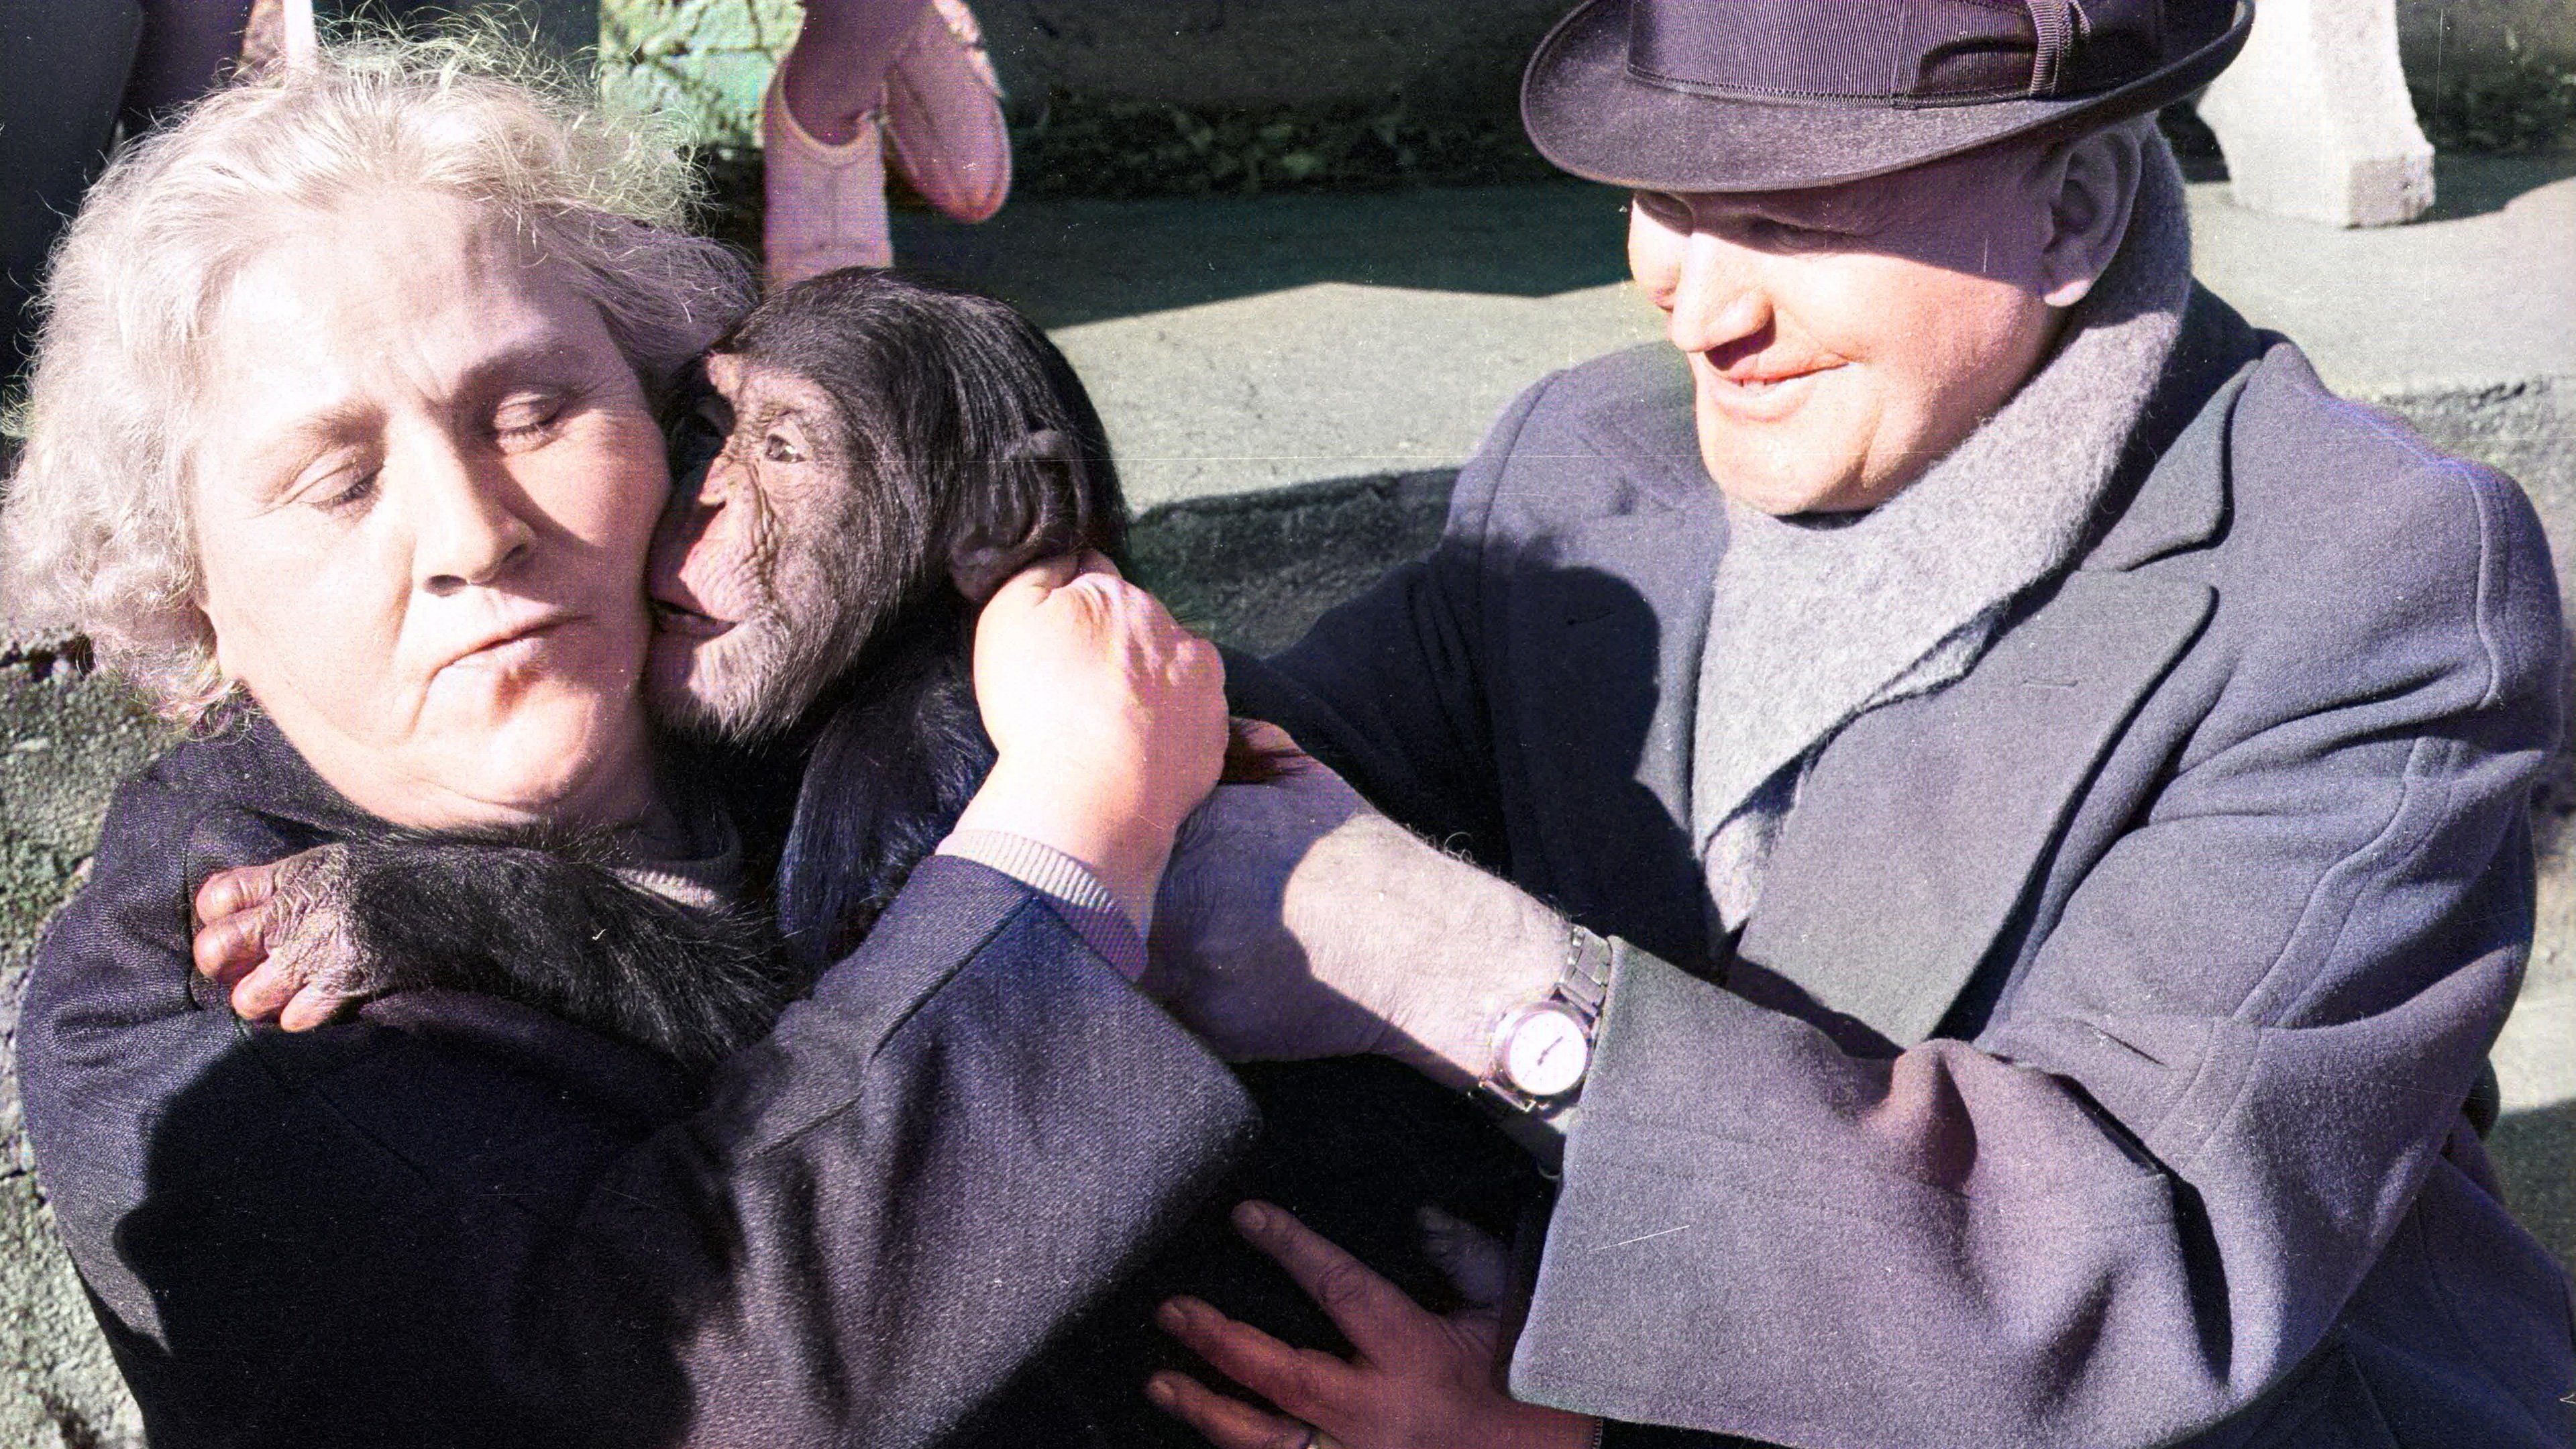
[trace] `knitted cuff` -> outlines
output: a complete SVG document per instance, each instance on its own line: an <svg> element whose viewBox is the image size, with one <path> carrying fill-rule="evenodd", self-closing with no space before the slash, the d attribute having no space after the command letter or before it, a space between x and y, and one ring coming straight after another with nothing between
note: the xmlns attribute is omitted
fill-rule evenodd
<svg viewBox="0 0 2576 1449"><path fill-rule="evenodd" d="M937 846L936 853L970 860L1014 878L1042 896L1072 930L1131 982L1141 979L1146 965L1144 941L1137 927L1090 868L1076 858L1036 840L1010 832L966 828L952 833Z"/></svg>

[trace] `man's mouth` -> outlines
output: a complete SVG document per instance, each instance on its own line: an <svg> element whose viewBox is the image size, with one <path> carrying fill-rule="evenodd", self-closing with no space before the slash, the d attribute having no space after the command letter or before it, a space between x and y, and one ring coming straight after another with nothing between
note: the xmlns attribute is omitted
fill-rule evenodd
<svg viewBox="0 0 2576 1449"><path fill-rule="evenodd" d="M1701 359L1707 394L1715 403L1752 421L1771 421L1792 411L1814 384L1814 380L1842 366L1840 362L1813 362L1790 365L1735 366L1719 369L1703 355Z"/></svg>

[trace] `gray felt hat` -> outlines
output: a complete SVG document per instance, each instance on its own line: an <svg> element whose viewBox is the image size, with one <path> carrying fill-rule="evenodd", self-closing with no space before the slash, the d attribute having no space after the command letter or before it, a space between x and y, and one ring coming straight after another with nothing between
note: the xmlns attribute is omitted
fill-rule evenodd
<svg viewBox="0 0 2576 1449"><path fill-rule="evenodd" d="M2252 23L2252 0L1589 0L1549 33L1529 63L1522 89L1523 122L1541 153L1564 170L1612 185L1679 192L1785 190L1827 185L1892 172L2015 137L2055 138L2146 113L2206 85L2240 51Z"/></svg>

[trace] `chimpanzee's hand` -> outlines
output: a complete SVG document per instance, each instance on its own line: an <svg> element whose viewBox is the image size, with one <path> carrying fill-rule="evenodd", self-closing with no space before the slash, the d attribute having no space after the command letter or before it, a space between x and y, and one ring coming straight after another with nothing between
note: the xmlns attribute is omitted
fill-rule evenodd
<svg viewBox="0 0 2576 1449"><path fill-rule="evenodd" d="M1374 810L1329 768L1303 754L1273 725L1251 725L1245 733L1275 763L1267 783L1221 785L1183 827L1159 897L1143 987L1228 1059L1290 1059L1375 1053L1391 1056L1461 1089L1484 1071L1494 1029L1508 1009L1545 996L1564 962L1564 922L1518 889L1440 851Z"/></svg>
<svg viewBox="0 0 2576 1449"><path fill-rule="evenodd" d="M325 844L268 864L218 871L205 881L194 900L199 926L192 945L196 969L230 991L234 1012L249 1020L274 1019L287 1030L304 1030L324 1023L385 989L371 978L370 963L352 940L344 907L347 853L344 847Z"/></svg>
<svg viewBox="0 0 2576 1449"><path fill-rule="evenodd" d="M993 770L959 821L960 828L1000 829L1036 839L1087 863L1142 926L1177 827L1215 784L1229 737L1221 661L1213 646L1183 629L1154 597L1122 580L1104 556L1089 555L1045 561L1014 576L987 602L976 625L973 670L979 709L998 756Z"/></svg>
<svg viewBox="0 0 2576 1449"><path fill-rule="evenodd" d="M1427 1242L1468 1305L1445 1319L1422 1309L1397 1287L1277 1207L1246 1202L1234 1214L1239 1232L1283 1267L1331 1318L1358 1351L1354 1360L1293 1348L1194 1299L1172 1299L1157 1315L1163 1327L1234 1381L1266 1398L1279 1414L1216 1393L1183 1374L1162 1372L1148 1383L1154 1403L1189 1423L1222 1449L1287 1449L1324 1442L1346 1449L1578 1449L1592 1441L1596 1420L1511 1399L1500 1386L1504 1342L1499 1245L1457 1220L1425 1214Z"/></svg>

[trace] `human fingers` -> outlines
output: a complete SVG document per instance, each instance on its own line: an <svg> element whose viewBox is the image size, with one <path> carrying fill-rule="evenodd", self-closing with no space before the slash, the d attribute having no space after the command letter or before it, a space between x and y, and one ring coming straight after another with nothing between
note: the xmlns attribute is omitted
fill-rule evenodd
<svg viewBox="0 0 2576 1449"><path fill-rule="evenodd" d="M1281 1410L1308 1422L1339 1422L1365 1391L1361 1371L1331 1355L1293 1347L1198 1300L1182 1297L1167 1301L1156 1311L1157 1324L1236 1383L1262 1396Z"/></svg>
<svg viewBox="0 0 2576 1449"><path fill-rule="evenodd" d="M1439 1322L1396 1286L1332 1242L1302 1225L1286 1210L1262 1202L1244 1202L1231 1214L1238 1231L1254 1246L1280 1264L1365 1357L1382 1364L1403 1362Z"/></svg>
<svg viewBox="0 0 2576 1449"><path fill-rule="evenodd" d="M1145 1391L1150 1402L1189 1425L1221 1449L1307 1449L1314 1433L1308 1426L1214 1392L1185 1375L1167 1371L1150 1378Z"/></svg>
<svg viewBox="0 0 2576 1449"><path fill-rule="evenodd" d="M1416 1214L1425 1253L1440 1268L1468 1308L1489 1312L1500 1308L1508 1296L1511 1257L1505 1243L1434 1205L1425 1204Z"/></svg>
<svg viewBox="0 0 2576 1449"><path fill-rule="evenodd" d="M1073 554L1059 554L1037 560L1023 567L1002 582L984 606L986 612L1023 610L1033 606L1055 590L1064 587L1081 572L1080 556Z"/></svg>

